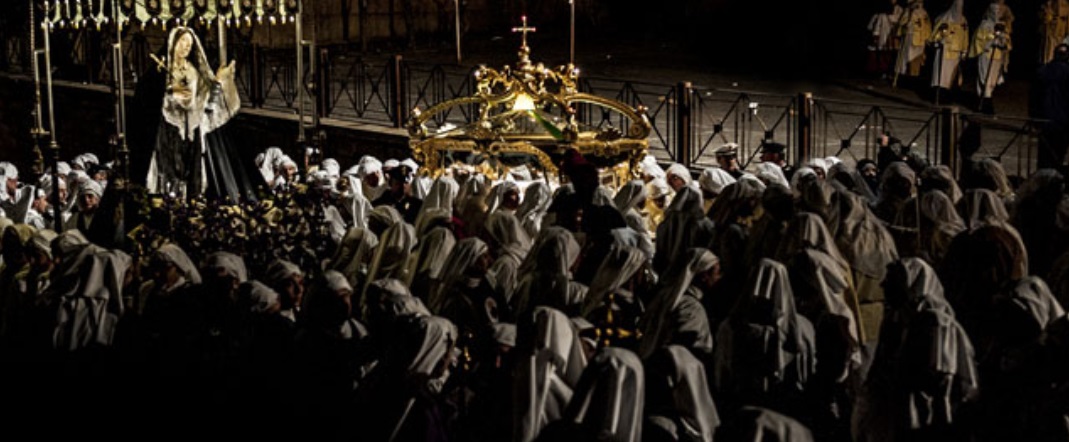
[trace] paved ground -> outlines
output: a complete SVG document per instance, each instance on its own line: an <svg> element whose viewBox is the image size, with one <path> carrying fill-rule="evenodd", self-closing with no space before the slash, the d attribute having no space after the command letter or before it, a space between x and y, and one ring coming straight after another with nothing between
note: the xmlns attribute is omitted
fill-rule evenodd
<svg viewBox="0 0 1069 442"><path fill-rule="evenodd" d="M768 62L755 64L752 55L745 60L702 55L697 51L674 44L657 42L646 36L626 41L577 41L576 62L585 77L609 78L667 85L689 80L696 88L726 92L720 97L732 98L732 92L759 92L790 97L801 92L811 92L819 99L859 104L859 112L864 112L866 106L882 106L901 114L932 115L932 103L903 83L902 87L892 88L889 81L860 74L861 62L844 61L838 66L822 69L826 74L813 74L817 69ZM823 154L838 154L848 160L871 154L863 145L885 128L874 124L859 124L860 115L840 115L832 128L819 141ZM515 63L520 36L513 34L503 34L498 36L471 37L465 40L463 66L482 64L497 66ZM386 45L376 45L378 54L361 54L364 59L384 61L392 54L401 53L406 60L424 63L456 64L455 49L450 42L437 43L424 41L409 49L392 48ZM996 90L996 108L999 118L1026 115L1028 83L1012 76L1008 83ZM566 37L534 34L529 37L533 60L552 66L568 63L568 42ZM712 134L710 120L726 115L724 110L731 102L716 102L698 133L708 149L702 161L711 162L711 150L720 143ZM1017 142L1009 132L984 137L995 155L1003 150L1002 146ZM762 98L762 117L773 119L783 108L783 99ZM923 125L921 121L895 121L896 133L915 133ZM864 131L853 140L851 151L839 152L841 141L857 130ZM1020 155L1012 151L1004 158L1009 169L1016 169ZM755 146L762 136L760 125L753 125L748 135ZM864 54L842 54L842 60L862 60ZM781 140L790 133L781 126L774 138ZM667 150L656 150L657 156L667 159ZM385 117L368 123L385 124L389 118ZM292 113L282 105L280 115ZM651 146L659 147L659 141L651 138ZM403 131L396 131L398 137L403 137ZM657 100L656 92L648 99ZM666 124L663 117L656 124Z"/></svg>
<svg viewBox="0 0 1069 442"><path fill-rule="evenodd" d="M859 62L856 67L847 63L825 69L806 69L772 63L755 63L751 60L712 59L695 54L694 50L647 40L627 42L578 42L576 60L584 76L637 81L669 85L688 80L699 88L725 92L756 92L788 96L810 91L817 99L837 102L839 107L858 102L852 110L842 111L815 143L824 155L838 154L848 161L873 154L872 139L886 128L876 124L860 124L867 107L880 106L898 114L893 133L919 137L915 140L933 161L940 154L928 146L939 144L937 132L926 129L926 120L938 109L928 96L927 88L911 86L922 82L903 79L897 88L891 86L891 81L863 73ZM1025 75L1012 76L995 92L996 129L983 132L983 147L985 156L1000 156L1011 173L1027 174L1030 160L1020 161L1033 155L1035 140L1019 136L1015 131L1024 124L1020 118L1027 117L1029 85ZM510 34L471 39L464 44L464 65L484 64L498 66L515 62L519 36ZM547 38L536 34L529 37L533 60L553 67L568 62L568 42L566 38ZM398 51L408 60L449 64L455 64L456 50L451 44L424 43L413 49ZM973 85L965 85L958 100L944 98L941 104L958 106L963 113L974 113ZM774 119L778 109L763 107L763 116ZM701 139L710 140L712 124L701 129ZM842 60L862 60L865 54L843 54ZM848 137L853 144L849 151L840 151L842 141ZM777 139L782 139L788 131L782 128L774 134ZM716 103L720 107L710 113L722 112L730 103ZM755 127L751 136L760 141L760 127ZM776 99L766 99L762 106L775 106ZM660 150L656 154L666 160L668 151ZM651 148L660 147L657 140L651 138ZM712 162L711 156L707 155L701 161Z"/></svg>
<svg viewBox="0 0 1069 442"><path fill-rule="evenodd" d="M917 92L906 80L897 88L891 86L891 81L864 74L861 67L839 66L827 69L830 73L819 75L793 75L790 66L771 68L755 67L750 60L710 60L678 46L650 41L624 42L588 42L578 41L576 63L586 75L672 84L679 81L689 81L701 87L786 94L813 92L816 96L840 100L853 100L882 105L914 106L925 109L934 106L926 91ZM510 34L467 41L463 44L464 64L487 64L492 66L515 62L519 36ZM1011 75L1007 82L995 91L996 111L999 116L1022 117L1027 116L1027 98L1028 84L1023 75ZM565 64L568 60L568 40L544 38L533 33L529 38L533 59L551 65ZM402 52L407 59L455 64L455 48L448 44L435 45L426 43L416 48ZM952 103L971 110L973 86L965 84L964 99ZM843 60L860 59L860 54L844 54Z"/></svg>

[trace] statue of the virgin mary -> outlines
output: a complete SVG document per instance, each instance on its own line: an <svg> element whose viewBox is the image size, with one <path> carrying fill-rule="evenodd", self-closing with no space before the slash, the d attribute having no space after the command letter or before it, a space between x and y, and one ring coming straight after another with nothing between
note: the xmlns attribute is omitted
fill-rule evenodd
<svg viewBox="0 0 1069 442"><path fill-rule="evenodd" d="M213 73L200 41L189 27L175 27L169 35L165 60L158 60L166 76L161 118L146 182L149 192L159 194L172 194L179 197L205 196L226 199L237 202L254 198L245 166L221 129L239 111L240 101L234 81L234 61Z"/></svg>

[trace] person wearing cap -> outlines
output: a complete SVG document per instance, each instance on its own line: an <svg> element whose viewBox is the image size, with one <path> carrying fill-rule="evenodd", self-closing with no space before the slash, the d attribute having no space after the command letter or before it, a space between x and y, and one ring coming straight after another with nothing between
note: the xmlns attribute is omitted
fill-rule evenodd
<svg viewBox="0 0 1069 442"><path fill-rule="evenodd" d="M308 184L311 189L320 194L327 197L336 192L335 183L330 177L329 172L319 169L310 173L308 177Z"/></svg>
<svg viewBox="0 0 1069 442"><path fill-rule="evenodd" d="M85 171L88 170L91 161L87 158L86 154L82 154L77 156L71 161L70 165L72 169Z"/></svg>
<svg viewBox="0 0 1069 442"><path fill-rule="evenodd" d="M269 287L280 295L281 310L280 314L291 321L296 322L299 311L303 304L302 302L305 290L304 273L296 264L286 260L276 259L267 267L264 277L264 281Z"/></svg>
<svg viewBox="0 0 1069 442"><path fill-rule="evenodd" d="M716 150L716 159L721 168L737 180L743 175L743 172L739 166L737 158L738 150L738 143L726 143Z"/></svg>
<svg viewBox="0 0 1069 442"><path fill-rule="evenodd" d="M721 278L720 258L706 248L695 247L677 251L681 256L662 274L664 283L651 298L638 324L643 333L637 349L640 356L648 359L656 351L665 346L674 344L683 346L696 356L708 360L713 352L713 333L702 300L704 294L711 293Z"/></svg>
<svg viewBox="0 0 1069 442"><path fill-rule="evenodd" d="M387 185L387 190L378 198L373 201L372 205L376 207L384 205L394 207L403 217L405 221L410 224L414 224L422 206L422 201L411 196L410 191L413 176L407 172L408 167L402 166L391 168L387 173L388 178Z"/></svg>
<svg viewBox="0 0 1069 442"><path fill-rule="evenodd" d="M761 161L775 164L781 168L787 164L784 158L786 147L781 143L770 141L762 142L761 149Z"/></svg>
<svg viewBox="0 0 1069 442"><path fill-rule="evenodd" d="M824 158L811 158L806 162L805 166L809 168L814 171L817 176L822 180L825 180L827 176L827 172L829 167L827 163Z"/></svg>
<svg viewBox="0 0 1069 442"><path fill-rule="evenodd" d="M554 196L548 212L554 214L556 225L569 229L575 235L582 246L595 243L606 246L610 229L625 227L626 223L620 213L611 203L611 195L607 204L600 189L601 185L598 168L575 149L568 149L559 169L569 180L568 185L563 186ZM595 270L584 266L581 270L591 272Z"/></svg>
<svg viewBox="0 0 1069 442"><path fill-rule="evenodd" d="M148 265L145 270L146 280L141 287L135 304L155 339L178 333L188 332L188 329L180 332L178 324L189 318L182 316L191 312L194 291L199 289L202 281L200 273L186 252L176 244L168 243L161 246L149 256Z"/></svg>
<svg viewBox="0 0 1069 442"><path fill-rule="evenodd" d="M243 258L233 253L220 251L208 255L201 264L199 269L202 279L202 288L199 292L200 301L208 312L205 318L206 325L214 337L230 333L228 322L235 318L237 313L236 306L240 285L248 280L248 272Z"/></svg>
<svg viewBox="0 0 1069 442"><path fill-rule="evenodd" d="M414 159L410 158L407 158L399 162L399 166L407 167L409 174L414 174L418 171L419 167L418 163Z"/></svg>
<svg viewBox="0 0 1069 442"><path fill-rule="evenodd" d="M68 179L64 176L60 176L58 180L58 188L62 220L61 222L66 223L72 215L70 208L71 204L68 200L69 193L68 190ZM53 207L50 200L51 196L51 190L45 190L46 196L43 200L44 210L40 210L38 206L34 206L34 210L41 214L47 226L55 226L55 215Z"/></svg>
<svg viewBox="0 0 1069 442"><path fill-rule="evenodd" d="M132 303L122 306L129 309L131 304L140 311L139 327L144 339L143 343L152 355L142 369L151 377L160 376L170 379L182 379L181 375L190 372L200 365L202 339L208 334L203 329L203 308L200 297L204 292L200 271L184 249L169 241L147 256L148 265L144 270L145 280ZM179 380L175 384L184 384L183 387L192 387L192 383ZM53 285L62 285L53 279Z"/></svg>
<svg viewBox="0 0 1069 442"><path fill-rule="evenodd" d="M19 177L17 168L12 164L8 162L0 162L0 177L2 177L4 186L2 192L0 192L0 207L8 214L13 213L18 199L18 192L19 184L18 177Z"/></svg>
<svg viewBox="0 0 1069 442"><path fill-rule="evenodd" d="M24 185L18 181L18 171L16 167L10 163L6 162L0 162L0 177L4 182L4 187L2 192L0 192L0 208L5 216L16 223L27 223L27 217L36 194L33 186Z"/></svg>
<svg viewBox="0 0 1069 442"><path fill-rule="evenodd" d="M303 389L305 373L296 371L303 360L298 360L295 353L297 336L301 331L290 319L282 315L282 295L260 280L251 279L239 285L236 291L232 309L234 313L230 327L233 332L229 352L233 372L241 375L226 377L226 389L233 392L228 403L232 411L231 418L235 426L255 416L268 416L295 403L297 389ZM250 426L244 425L243 435L250 438L278 436L277 426L263 425ZM337 350L339 354L344 353L339 347L328 347ZM288 413L287 418L299 418ZM309 381L321 379L321 375ZM302 411L290 408L294 412Z"/></svg>
<svg viewBox="0 0 1069 442"><path fill-rule="evenodd" d="M25 223L38 229L42 229L46 227L46 220L42 214L48 209L47 194L43 189L37 188L33 190L33 199L30 203L25 218Z"/></svg>
<svg viewBox="0 0 1069 442"><path fill-rule="evenodd" d="M398 169L401 165L400 161L393 158L389 158L382 162L381 170L384 177L384 181L386 185L384 190L387 192L389 191L389 182L390 172L395 169Z"/></svg>
<svg viewBox="0 0 1069 442"><path fill-rule="evenodd" d="M699 187L702 193L703 205L703 213L707 213L717 196L722 192L725 187L736 182L736 179L726 172L718 167L710 167L703 170L698 179Z"/></svg>
<svg viewBox="0 0 1069 442"><path fill-rule="evenodd" d="M272 188L276 192L289 190L293 184L297 183L299 179L298 166L296 162L290 157L285 155L277 159L276 176Z"/></svg>
<svg viewBox="0 0 1069 442"><path fill-rule="evenodd" d="M485 203L487 207L487 214L491 214L500 210L509 212L514 214L518 208L521 200L521 190L516 182L506 180L499 183L493 187L485 199Z"/></svg>
<svg viewBox="0 0 1069 442"><path fill-rule="evenodd" d="M257 155L254 162L263 180L263 183L269 187L273 187L277 172L276 167L277 160L285 156L281 148L273 146L268 148L263 152Z"/></svg>
<svg viewBox="0 0 1069 442"><path fill-rule="evenodd" d="M89 180L83 183L80 188L77 199L77 212L66 220L64 230L76 229L80 231L84 234L88 234L102 197L104 193L104 190L97 181Z"/></svg>
<svg viewBox="0 0 1069 442"><path fill-rule="evenodd" d="M788 181L796 169L786 162L786 146L781 143L770 141L765 141L761 147L761 161L774 164L780 167Z"/></svg>
<svg viewBox="0 0 1069 442"><path fill-rule="evenodd" d="M653 261L653 268L658 274L670 268L675 261L681 258L680 254L693 244L705 245L712 238L714 226L703 211L704 207L701 194L696 185L692 185L688 171L684 172L685 168L673 167L669 169L669 176L681 173L686 176L681 185L677 187L676 192L669 204L665 209L663 222L657 227L657 234L656 250Z"/></svg>
<svg viewBox="0 0 1069 442"><path fill-rule="evenodd" d="M328 171L320 169L309 174L308 191L307 195L313 199L320 202L323 212L320 221L335 244L340 243L346 232L346 222L339 208L340 195L335 187L335 180L331 179Z"/></svg>
<svg viewBox="0 0 1069 442"><path fill-rule="evenodd" d="M543 221L552 202L552 193L548 184L543 181L534 181L524 190L524 196L520 205L516 211L516 216L520 221L525 230L532 239L537 238L542 227Z"/></svg>
<svg viewBox="0 0 1069 442"><path fill-rule="evenodd" d="M113 192L107 192L106 188L98 182L93 180L86 180L78 186L77 195L73 200L76 206L71 215L63 214L66 228L75 228L81 231L93 244L110 249L119 248L123 246L127 240L126 231L122 217L114 217L115 213L122 201L120 195Z"/></svg>
<svg viewBox="0 0 1069 442"><path fill-rule="evenodd" d="M420 167L413 158L406 158L400 162L398 167L402 168L406 174L407 180L410 184L408 194L415 199L423 200L429 192L434 180L426 176L421 176L418 172Z"/></svg>
<svg viewBox="0 0 1069 442"><path fill-rule="evenodd" d="M383 172L383 164L377 158L370 156L362 156L358 163L357 172L357 177L361 180L363 195L370 201L374 201L380 197L387 189Z"/></svg>
<svg viewBox="0 0 1069 442"><path fill-rule="evenodd" d="M382 168L384 173L388 173L391 170L401 165L399 160L393 158L389 158L382 163Z"/></svg>
<svg viewBox="0 0 1069 442"><path fill-rule="evenodd" d="M643 180L645 183L649 183L655 179L666 179L665 172L660 166L654 156L650 155L646 155L640 163L640 168Z"/></svg>
<svg viewBox="0 0 1069 442"><path fill-rule="evenodd" d="M693 179L689 170L681 164L675 163L677 164L672 164L666 172L666 181L675 193L679 193L683 187L693 187Z"/></svg>
<svg viewBox="0 0 1069 442"><path fill-rule="evenodd" d="M332 182L336 182L341 176L341 172L340 165L336 159L332 158L327 158L322 161L320 165L319 170L325 171L328 175Z"/></svg>
<svg viewBox="0 0 1069 442"><path fill-rule="evenodd" d="M878 172L880 173L888 168L891 163L898 161L904 161L906 158L905 151L909 150L902 144L901 140L887 133L883 133L877 140L877 156L876 160Z"/></svg>
<svg viewBox="0 0 1069 442"><path fill-rule="evenodd" d="M106 188L106 184L110 174L110 170L107 166L99 164L91 164L87 172L87 173L92 180L96 181Z"/></svg>
<svg viewBox="0 0 1069 442"><path fill-rule="evenodd" d="M56 170L60 176L65 176L69 175L72 170L72 168L68 162L63 161L59 161L57 164ZM50 168L45 172L51 176L51 169Z"/></svg>
<svg viewBox="0 0 1069 442"><path fill-rule="evenodd" d="M49 283L49 275L54 265L51 246L57 236L56 232L46 229L38 229L26 245L25 253L28 265L15 277L20 299L16 300L22 313L26 313L26 309L31 308L38 301L38 296L45 291Z"/></svg>
<svg viewBox="0 0 1069 442"><path fill-rule="evenodd" d="M656 178L646 184L647 196L647 203L645 206L647 213L648 231L654 236L658 226L664 218L664 210L672 194L671 188L663 178Z"/></svg>
<svg viewBox="0 0 1069 442"><path fill-rule="evenodd" d="M863 158L857 162L856 169L859 174L864 181L865 185L867 185L873 195L878 195L880 181L879 176L879 171L876 162L867 158Z"/></svg>
<svg viewBox="0 0 1069 442"><path fill-rule="evenodd" d="M531 171L526 164L522 164L511 168L507 171L513 180L521 182L529 182L535 179Z"/></svg>

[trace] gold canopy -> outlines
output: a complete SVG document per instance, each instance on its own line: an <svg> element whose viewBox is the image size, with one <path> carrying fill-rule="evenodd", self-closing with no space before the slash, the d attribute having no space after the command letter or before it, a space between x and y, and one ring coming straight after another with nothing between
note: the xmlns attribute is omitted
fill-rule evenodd
<svg viewBox="0 0 1069 442"><path fill-rule="evenodd" d="M530 61L530 50L524 37L516 67L505 66L501 71L481 65L474 74L477 83L475 95L440 102L424 111L414 109L407 125L413 156L435 177L447 166L443 161L455 153L474 153L505 165L517 158L534 157L541 169L556 175L559 158L570 149L576 149L589 161L601 167L612 167L627 175L637 174L637 165L646 154L651 126L644 107L633 108L619 101L579 92L577 87L579 70L571 64L550 69ZM477 106L476 118L472 122L457 126L445 123L429 128L436 118L453 107ZM589 104L591 115L620 115L626 129L622 130L607 123L614 118L601 118L603 123L596 127L580 124L577 114L579 104Z"/></svg>

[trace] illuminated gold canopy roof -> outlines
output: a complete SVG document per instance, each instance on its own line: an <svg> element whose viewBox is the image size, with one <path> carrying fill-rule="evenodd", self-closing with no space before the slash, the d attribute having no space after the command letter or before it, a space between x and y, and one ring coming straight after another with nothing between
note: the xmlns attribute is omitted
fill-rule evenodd
<svg viewBox="0 0 1069 442"><path fill-rule="evenodd" d="M624 166L631 174L646 153L651 126L644 107L633 108L621 102L577 91L579 70L571 64L552 69L530 62L530 49L526 43L526 23L524 19L524 37L519 52L519 61L514 67L506 66L499 70L480 65L474 74L477 83L475 95L440 102L424 111L415 108L408 123L412 155L437 176L446 165L444 157L460 153L476 153L506 165L517 158L534 157L544 171L557 174L557 160L569 149L574 148L595 165L602 167ZM596 127L580 123L577 113L581 104L587 104L591 115L617 114L626 118L625 131L607 124ZM457 126L449 123L435 124L435 116L447 114L452 107L478 106L474 121Z"/></svg>

